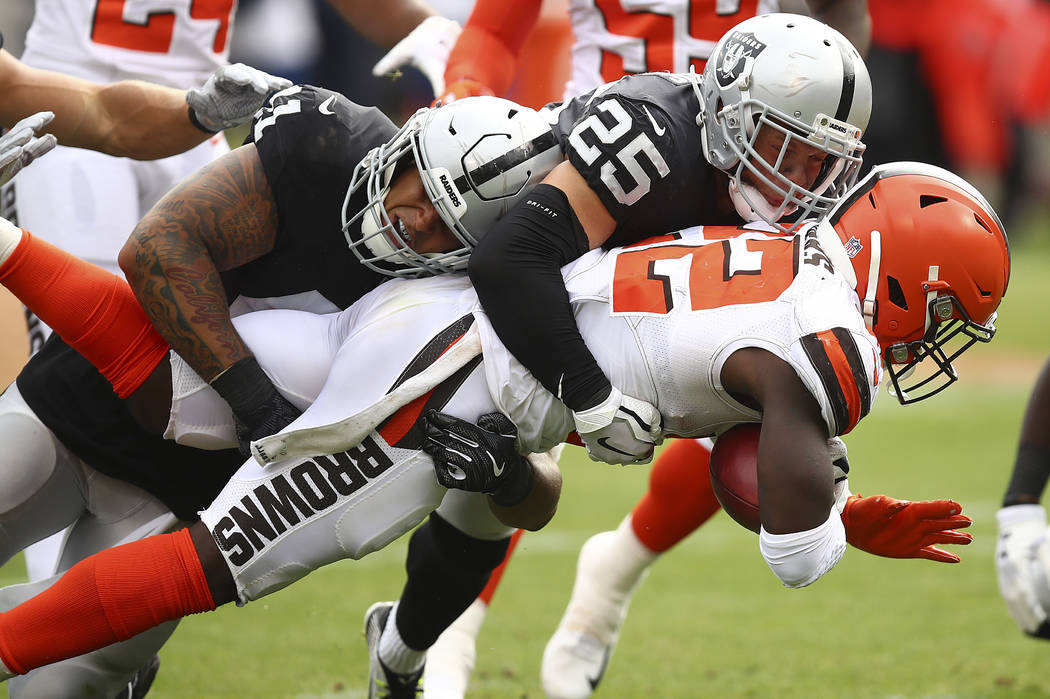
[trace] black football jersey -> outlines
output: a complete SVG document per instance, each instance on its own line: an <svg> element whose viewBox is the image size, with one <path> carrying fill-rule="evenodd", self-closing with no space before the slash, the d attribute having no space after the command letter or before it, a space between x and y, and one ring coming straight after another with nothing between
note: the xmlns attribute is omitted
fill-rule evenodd
<svg viewBox="0 0 1050 699"><path fill-rule="evenodd" d="M369 150L387 141L397 129L379 110L361 106L334 92L309 86L294 86L275 95L255 117L248 140L255 143L278 208L278 239L274 250L252 262L222 275L230 302L240 295L267 299L267 304L324 311L345 308L387 278L364 266L349 249L342 230L341 210L354 168ZM32 409L66 446L102 473L133 483L158 497L182 519L195 519L197 511L206 507L244 460L235 449L207 452L179 445L143 431L99 372L54 334L17 377L18 388ZM365 206L363 187L351 204L353 211Z"/></svg>
<svg viewBox="0 0 1050 699"><path fill-rule="evenodd" d="M224 275L228 294L262 298L278 297L315 291L337 309L345 308L387 278L361 264L350 248L342 231L342 206L355 167L371 149L388 141L398 129L375 107L363 107L334 92L311 86L294 86L276 94L254 119L248 141L254 142L278 206L278 235L275 250ZM350 203L350 212L355 212L367 204L363 186Z"/></svg>
<svg viewBox="0 0 1050 699"><path fill-rule="evenodd" d="M567 157L595 193L618 224L606 247L626 245L650 236L668 233L699 224L736 224L740 219L734 214L728 218L715 216L716 170L702 155L700 127L695 123L700 104L687 77L668 73L647 73L628 76L561 104L547 106L557 112L556 134Z"/></svg>

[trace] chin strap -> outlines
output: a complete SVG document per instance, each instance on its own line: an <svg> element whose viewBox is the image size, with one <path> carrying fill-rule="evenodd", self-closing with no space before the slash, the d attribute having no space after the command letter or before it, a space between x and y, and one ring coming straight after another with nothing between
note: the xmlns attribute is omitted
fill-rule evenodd
<svg viewBox="0 0 1050 699"><path fill-rule="evenodd" d="M701 75L697 74L695 70L695 66L690 65L688 76L690 84L698 101L698 112L695 118L695 122L697 126L703 128L705 120L706 114L705 102L700 87ZM706 148L706 141L703 146Z"/></svg>
<svg viewBox="0 0 1050 699"><path fill-rule="evenodd" d="M870 234L870 258L866 290L862 305L862 310L868 329L874 332L874 319L876 308L876 303L875 299L881 262L881 235L879 231L873 229Z"/></svg>

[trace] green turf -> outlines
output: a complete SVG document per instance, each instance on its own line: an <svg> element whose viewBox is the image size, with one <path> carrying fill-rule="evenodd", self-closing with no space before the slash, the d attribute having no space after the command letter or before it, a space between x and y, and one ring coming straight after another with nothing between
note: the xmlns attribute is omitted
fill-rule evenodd
<svg viewBox="0 0 1050 699"><path fill-rule="evenodd" d="M911 498L954 497L974 519L975 543L959 551L965 560L959 565L880 559L852 549L832 572L805 590L785 590L763 564L755 536L719 515L661 560L637 594L619 646L597 697L954 698L1050 698L1050 645L1025 638L1016 630L997 594L992 554L995 541L994 513L1008 475L1029 383L1050 349L1050 245L1033 235L1015 254L1014 273L994 344L972 350L982 359L966 365L962 383L927 403L903 408L883 393L870 417L850 437L853 491ZM371 601L397 597L403 580L404 542L399 542L364 561L330 566L288 589L241 609L232 607L186 620L162 653L162 668L150 699L268 697L365 697L367 666L360 619ZM648 469L599 466L574 453L564 458L565 490L559 514L543 532L525 536L496 597L478 642L478 662L470 697L541 697L538 674L543 645L556 625L570 591L578 548L591 533L614 527L644 490ZM19 581L21 559L0 569L0 583Z"/></svg>

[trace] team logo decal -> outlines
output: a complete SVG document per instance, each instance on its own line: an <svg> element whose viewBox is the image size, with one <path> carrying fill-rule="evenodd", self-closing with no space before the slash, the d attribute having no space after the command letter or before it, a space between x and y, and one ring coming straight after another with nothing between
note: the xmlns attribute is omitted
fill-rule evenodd
<svg viewBox="0 0 1050 699"><path fill-rule="evenodd" d="M754 58L766 48L766 44L756 39L753 33L733 31L726 39L722 49L722 55L716 75L719 85L724 88L730 85L739 78L745 67L747 58Z"/></svg>
<svg viewBox="0 0 1050 699"><path fill-rule="evenodd" d="M847 254L851 259L856 257L863 248L863 245L859 239L855 237L851 237L846 243L844 247Z"/></svg>

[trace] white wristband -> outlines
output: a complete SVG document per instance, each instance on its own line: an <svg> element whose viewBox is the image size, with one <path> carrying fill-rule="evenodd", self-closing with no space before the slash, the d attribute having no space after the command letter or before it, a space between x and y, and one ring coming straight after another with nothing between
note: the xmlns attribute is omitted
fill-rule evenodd
<svg viewBox="0 0 1050 699"><path fill-rule="evenodd" d="M825 522L810 530L785 534L772 534L761 528L759 540L761 553L772 571L786 587L797 588L812 584L835 565L840 560L846 549L845 529L838 511L833 508Z"/></svg>

